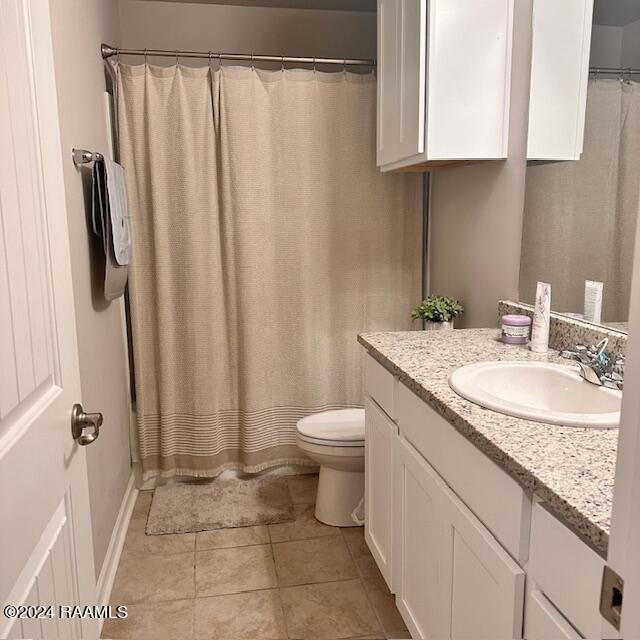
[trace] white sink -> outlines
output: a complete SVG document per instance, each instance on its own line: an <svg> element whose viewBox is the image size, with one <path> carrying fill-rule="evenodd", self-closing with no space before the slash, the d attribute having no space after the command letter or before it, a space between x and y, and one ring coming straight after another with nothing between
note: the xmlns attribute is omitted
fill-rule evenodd
<svg viewBox="0 0 640 640"><path fill-rule="evenodd" d="M514 361L492 361L471 364L459 368L450 376L449 384L457 394L481 406L509 415L541 422L579 427L613 428L619 426L622 392L594 385L582 379L577 370L570 366L542 362Z"/></svg>

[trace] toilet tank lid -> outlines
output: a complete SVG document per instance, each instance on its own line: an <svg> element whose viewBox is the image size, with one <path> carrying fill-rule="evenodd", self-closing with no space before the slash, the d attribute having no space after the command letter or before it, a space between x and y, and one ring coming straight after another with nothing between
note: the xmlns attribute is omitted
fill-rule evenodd
<svg viewBox="0 0 640 640"><path fill-rule="evenodd" d="M322 412L308 416L298 421L297 426L298 431L301 435L324 440L347 441L363 441L365 432L365 414L364 409L341 409Z"/></svg>

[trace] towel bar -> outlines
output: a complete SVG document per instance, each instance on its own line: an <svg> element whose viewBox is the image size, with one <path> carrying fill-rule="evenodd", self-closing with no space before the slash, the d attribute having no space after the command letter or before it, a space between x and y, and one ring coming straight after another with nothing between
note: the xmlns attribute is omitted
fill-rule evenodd
<svg viewBox="0 0 640 640"><path fill-rule="evenodd" d="M72 156L74 164L78 166L82 164L86 164L94 161L103 159L103 155L101 153L80 149L73 148L72 152Z"/></svg>

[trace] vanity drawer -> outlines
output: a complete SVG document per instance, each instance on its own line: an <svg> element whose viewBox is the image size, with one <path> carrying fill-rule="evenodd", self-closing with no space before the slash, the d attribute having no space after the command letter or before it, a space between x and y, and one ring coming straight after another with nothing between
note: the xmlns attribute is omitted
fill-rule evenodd
<svg viewBox="0 0 640 640"><path fill-rule="evenodd" d="M374 359L368 352L365 357L365 388L367 393L386 413L392 420L396 420L396 396L398 379Z"/></svg>
<svg viewBox="0 0 640 640"><path fill-rule="evenodd" d="M537 586L580 632L585 638L603 638L603 628L606 623L599 613L599 606L602 577L605 560L546 509L539 501L533 505L532 518L530 555L527 573L535 582ZM615 638L620 635L610 626L606 631L604 637Z"/></svg>
<svg viewBox="0 0 640 640"><path fill-rule="evenodd" d="M531 500L520 485L479 450L433 409L402 384L398 384L397 409L400 432L436 470L456 494L485 525L515 559L523 566L527 558L529 542L528 537L531 509Z"/></svg>

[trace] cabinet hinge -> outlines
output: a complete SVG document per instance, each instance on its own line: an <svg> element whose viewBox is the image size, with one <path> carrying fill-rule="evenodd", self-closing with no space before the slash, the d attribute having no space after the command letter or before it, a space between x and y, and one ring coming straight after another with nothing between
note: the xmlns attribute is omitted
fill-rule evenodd
<svg viewBox="0 0 640 640"><path fill-rule="evenodd" d="M600 610L601 614L616 630L620 631L623 599L624 581L611 567L604 565L600 603Z"/></svg>

